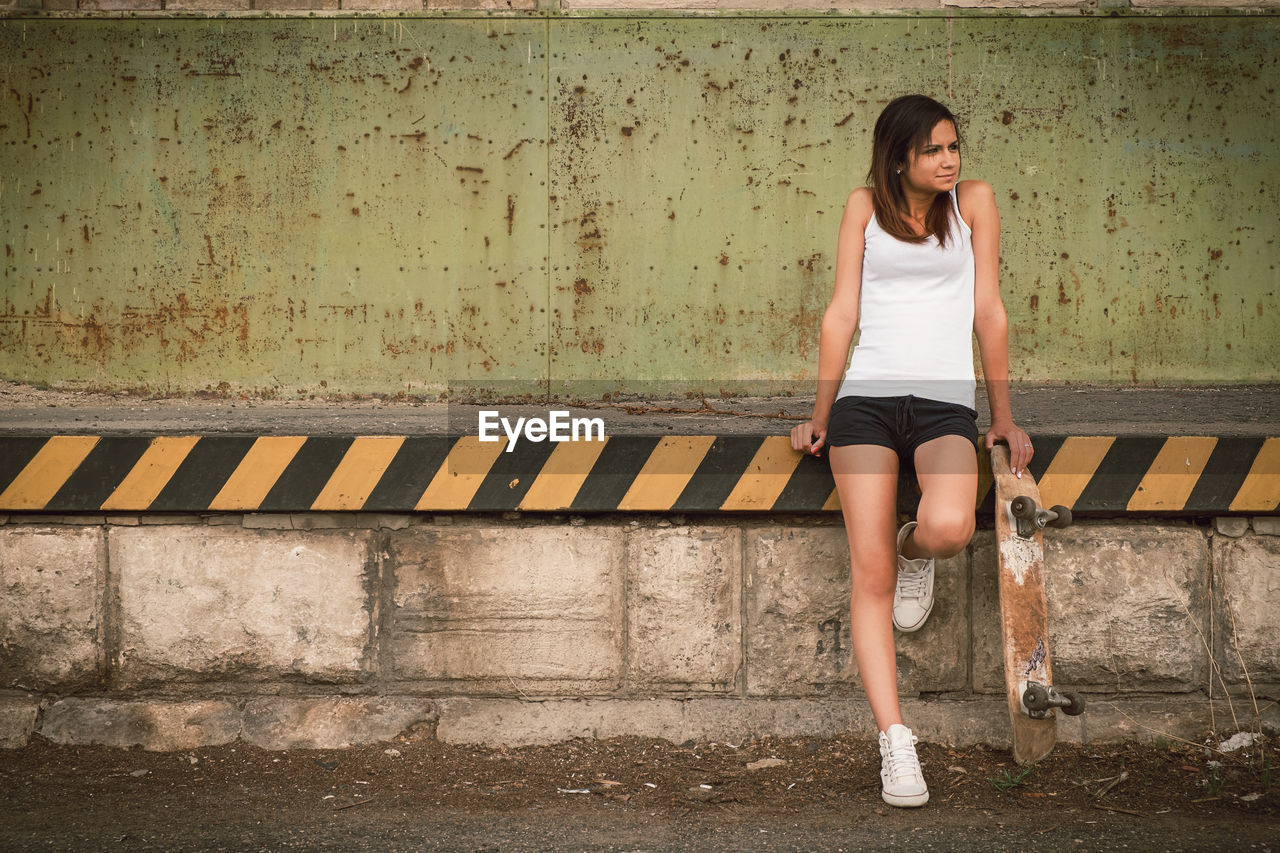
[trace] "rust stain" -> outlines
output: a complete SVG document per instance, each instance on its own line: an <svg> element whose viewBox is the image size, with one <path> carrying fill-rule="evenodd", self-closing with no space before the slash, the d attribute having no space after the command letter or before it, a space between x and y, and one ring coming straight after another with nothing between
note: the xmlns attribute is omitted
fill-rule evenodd
<svg viewBox="0 0 1280 853"><path fill-rule="evenodd" d="M33 110L33 98L29 93L25 109L23 106L21 94L16 89L10 88L10 93L14 98L17 103L26 123L26 139L31 139L31 117Z"/></svg>
<svg viewBox="0 0 1280 853"><path fill-rule="evenodd" d="M238 319L238 339L242 344L246 344L249 340L250 328L250 324L247 305L241 303L235 307L234 312Z"/></svg>
<svg viewBox="0 0 1280 853"><path fill-rule="evenodd" d="M52 285L33 309L19 314L10 302L0 320L19 320L22 338L40 340L40 328L51 328L65 344L77 346L82 357L100 360L109 352L129 353L156 344L173 359L180 363L213 353L225 356L229 341L236 340L242 352L248 352L250 336L249 298L230 305L225 301L210 301L197 306L185 292L175 294L171 303L156 301L153 294L149 305L139 306L98 301L72 312L64 308L56 298Z"/></svg>
<svg viewBox="0 0 1280 853"><path fill-rule="evenodd" d="M604 240L596 221L596 215L595 211L588 211L579 221L580 231L579 236L575 242L583 252L596 251L602 250L604 246Z"/></svg>

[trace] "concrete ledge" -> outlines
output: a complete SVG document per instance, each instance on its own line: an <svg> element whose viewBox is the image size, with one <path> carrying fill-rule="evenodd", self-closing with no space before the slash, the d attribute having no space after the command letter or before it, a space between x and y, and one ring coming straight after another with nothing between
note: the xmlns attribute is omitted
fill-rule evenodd
<svg viewBox="0 0 1280 853"><path fill-rule="evenodd" d="M245 709L242 739L257 746L270 750L343 748L356 744L391 740L405 731L415 728L429 730L434 727L437 716L434 703L419 698L365 697L284 698L274 697L250 701Z"/></svg>
<svg viewBox="0 0 1280 853"><path fill-rule="evenodd" d="M656 698L526 701L511 699L442 699L436 737L447 743L510 746L548 744L579 738L605 738L630 735L661 738L677 743L693 740L734 741L767 734L778 736L832 736L849 732L873 734L876 728L865 699L805 699ZM1088 743L1185 739L1198 741L1215 721L1208 698L1198 697L1088 697L1089 709L1081 718L1059 716L1059 739L1065 742ZM1008 709L1003 697L952 699L902 699L903 715L920 738L948 746L979 744L1010 746ZM1273 705L1263 712L1263 724L1273 731L1280 726L1280 709ZM1230 719L1225 700L1217 699L1216 720L1220 727ZM1236 711L1247 721L1246 702L1236 698Z"/></svg>
<svg viewBox="0 0 1280 853"><path fill-rule="evenodd" d="M875 724L864 698L644 698L521 700L517 699L449 698L433 702L416 696L375 697L267 697L249 700L242 710L226 699L173 702L154 700L71 699L54 702L38 721L39 703L32 699L0 700L0 748L21 748L36 733L57 743L173 751L243 741L269 750L337 748L392 740L399 736L436 737L444 743L507 746L551 744L580 738L651 737L675 742L708 741L732 742L766 735L828 737L848 733L873 735ZM1059 716L1059 741L1078 743L1175 740L1197 741L1216 726L1218 735L1257 727L1249 697L1235 696L1233 708L1224 698L1089 695L1087 713L1079 718ZM903 698L904 717L922 739L948 746L979 744L1009 747L1009 722L1003 697ZM1280 706L1272 703L1261 707L1261 725L1270 732L1280 730Z"/></svg>
<svg viewBox="0 0 1280 853"><path fill-rule="evenodd" d="M56 701L45 711L38 730L41 735L54 742L73 745L101 745L126 748L138 746L149 751L170 751L228 743L238 738L241 731L241 715L233 703L221 700L162 701L79 698Z"/></svg>
<svg viewBox="0 0 1280 853"><path fill-rule="evenodd" d="M27 744L35 729L39 712L39 704L36 700L21 698L2 698L0 702L0 749L21 748Z"/></svg>

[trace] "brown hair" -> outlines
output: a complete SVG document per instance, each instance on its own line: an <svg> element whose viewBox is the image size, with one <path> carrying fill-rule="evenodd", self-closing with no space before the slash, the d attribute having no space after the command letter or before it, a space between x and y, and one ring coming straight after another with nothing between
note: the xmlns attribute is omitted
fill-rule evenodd
<svg viewBox="0 0 1280 853"><path fill-rule="evenodd" d="M940 245L945 246L950 233L952 220L950 200L947 193L939 193L926 216L924 236L915 234L908 222L905 196L896 170L903 166L930 141L933 128L941 121L951 121L959 139L959 124L949 109L931 98L921 95L907 95L895 99L886 106L876 121L873 134L872 161L866 180L872 191L875 215L881 228L894 237L907 242L922 243L931 235L936 237Z"/></svg>

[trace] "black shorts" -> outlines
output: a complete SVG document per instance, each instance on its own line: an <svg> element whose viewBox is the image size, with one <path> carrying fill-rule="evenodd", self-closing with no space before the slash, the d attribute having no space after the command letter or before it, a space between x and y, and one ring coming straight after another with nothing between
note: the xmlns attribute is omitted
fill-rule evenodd
<svg viewBox="0 0 1280 853"><path fill-rule="evenodd" d="M828 422L826 444L832 447L865 444L882 446L895 450L904 466L913 467L915 450L924 443L946 435L961 435L976 446L978 441L977 412L969 407L907 395L902 397L878 397L850 396L838 398L832 407Z"/></svg>

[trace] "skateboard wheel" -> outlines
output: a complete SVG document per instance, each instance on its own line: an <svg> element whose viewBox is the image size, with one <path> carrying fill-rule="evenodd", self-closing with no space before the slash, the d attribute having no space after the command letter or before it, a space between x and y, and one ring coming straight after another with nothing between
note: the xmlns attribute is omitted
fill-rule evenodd
<svg viewBox="0 0 1280 853"><path fill-rule="evenodd" d="M1056 528L1064 528L1071 524L1073 519L1071 511L1068 507L1061 505L1055 505L1050 509L1058 516L1049 525Z"/></svg>
<svg viewBox="0 0 1280 853"><path fill-rule="evenodd" d="M1034 500L1027 496L1023 495L1013 498L1010 504L1010 511L1015 518L1024 519L1029 519L1034 517L1036 510L1036 505Z"/></svg>
<svg viewBox="0 0 1280 853"><path fill-rule="evenodd" d="M1040 684L1029 684L1024 691L1022 698L1023 705L1033 714L1046 712L1052 707L1048 690Z"/></svg>
<svg viewBox="0 0 1280 853"><path fill-rule="evenodd" d="M1085 700L1081 695L1074 693L1067 693L1064 698L1069 700L1068 704L1062 707L1063 713L1070 716L1077 716L1082 714L1085 709Z"/></svg>

